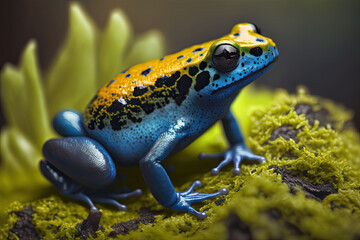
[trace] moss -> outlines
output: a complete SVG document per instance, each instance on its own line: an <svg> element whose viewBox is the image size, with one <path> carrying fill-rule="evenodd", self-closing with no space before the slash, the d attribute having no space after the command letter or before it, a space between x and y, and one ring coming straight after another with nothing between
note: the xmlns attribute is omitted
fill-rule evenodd
<svg viewBox="0 0 360 240"><path fill-rule="evenodd" d="M207 212L208 216L205 220L200 220L190 214L174 211L161 207L154 199L147 189L139 199L134 197L119 201L128 206L128 211L120 212L105 205L98 205L103 213L97 233L88 237L102 239L112 235L126 239L222 239L226 238L263 239L353 239L360 236L360 143L359 134L349 123L352 117L350 112L330 101L309 95L301 88L296 95L290 95L284 91L273 93L264 90L260 91L251 88L232 105L234 110L242 108L241 112L243 117L251 110L250 120L245 125L244 131L248 134L247 140L250 147L255 153L266 156L267 162L259 165L249 164L241 164L241 174L236 176L231 173L232 166L228 166L216 176L209 175L210 170L217 164L211 161L195 160L200 149L206 152L216 152L225 148L225 143L220 134L220 127L216 125L185 150L173 157L170 161L176 168L168 173L179 190L186 190L195 179L201 180L204 186L198 191L205 192L213 192L223 187L229 188L229 195L195 204L195 208ZM79 226L88 216L88 207L77 202L56 195L26 203L14 202L8 209L9 220L1 229L1 237L5 238L19 219L16 213L31 205L34 212L32 221L40 238L80 238ZM137 169L125 173L135 187L144 187L141 175ZM148 208L147 215L152 221L141 221L144 207ZM251 98L256 104L244 106Z"/></svg>

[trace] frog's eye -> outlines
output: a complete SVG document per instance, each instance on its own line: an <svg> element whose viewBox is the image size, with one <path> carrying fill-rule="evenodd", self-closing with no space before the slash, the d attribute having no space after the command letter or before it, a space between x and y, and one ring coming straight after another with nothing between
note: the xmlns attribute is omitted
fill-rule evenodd
<svg viewBox="0 0 360 240"><path fill-rule="evenodd" d="M253 29L255 33L261 34L261 30L258 26L253 23L249 23L249 24Z"/></svg>
<svg viewBox="0 0 360 240"><path fill-rule="evenodd" d="M240 55L240 53L239 49L228 43L227 43L217 46L213 53L212 58L212 64L214 68L221 72L229 72L236 68L238 66Z"/></svg>

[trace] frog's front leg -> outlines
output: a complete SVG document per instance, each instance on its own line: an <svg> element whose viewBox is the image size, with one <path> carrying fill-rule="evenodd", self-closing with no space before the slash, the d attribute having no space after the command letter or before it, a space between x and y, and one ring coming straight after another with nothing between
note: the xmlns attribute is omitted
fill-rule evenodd
<svg viewBox="0 0 360 240"><path fill-rule="evenodd" d="M205 212L201 213L192 208L190 204L198 202L224 194L228 194L226 189L222 189L215 193L207 194L203 193L193 192L194 188L201 186L201 182L196 180L186 192L176 192L164 168L161 164L161 161L167 157L177 145L186 135L186 130L183 123L180 119L176 126L172 127L166 132L160 135L148 153L140 162L140 167L145 181L148 187L157 201L162 205L176 210L188 212L202 219L203 219L207 216Z"/></svg>
<svg viewBox="0 0 360 240"><path fill-rule="evenodd" d="M227 116L222 119L222 123L225 134L230 145L230 149L224 152L215 154L211 154L201 153L199 156L200 159L209 158L223 158L223 160L219 163L217 167L213 168L211 172L214 175L218 174L221 168L228 164L232 161L234 162L234 167L233 174L240 174L240 165L241 161L245 159L252 160L256 161L260 163L266 160L264 157L253 154L246 146L242 135L240 129L234 116L229 109Z"/></svg>

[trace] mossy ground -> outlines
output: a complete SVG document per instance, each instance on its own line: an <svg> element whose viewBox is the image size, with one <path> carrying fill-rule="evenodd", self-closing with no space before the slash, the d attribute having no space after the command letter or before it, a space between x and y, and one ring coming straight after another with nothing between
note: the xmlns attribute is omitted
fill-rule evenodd
<svg viewBox="0 0 360 240"><path fill-rule="evenodd" d="M217 125L182 152L172 157L165 165L174 165L174 170L168 172L177 190L186 190L194 180L200 179L204 186L197 191L204 192L214 192L224 187L230 191L228 195L193 205L197 209L207 212L208 216L205 220L200 220L189 214L170 210L159 205L146 188L138 169L126 169L127 181L131 188L139 187L145 191L141 198L133 197L119 201L128 206L128 211L122 212L105 205L97 205L103 212L98 232L87 236L102 239L113 235L125 239L239 239L315 239L355 239L360 237L360 136L350 123L351 113L330 101L308 95L304 90L299 90L296 95L290 95L283 91L279 91L275 94L265 91L250 90L235 101L233 109L237 116L242 116L241 120L244 132L248 135L247 140L248 146L256 153L266 157L267 162L259 165L249 163L241 165L241 174L234 176L230 165L225 168L216 176L211 176L210 171L217 163L211 160L196 160L198 152L217 152L225 149L225 141L221 136L221 128ZM68 239L85 237L79 230L81 224L88 215L88 206L55 194L29 203L13 202L8 209L8 221L1 229L1 238L15 239L20 221L28 221L26 227L36 229L34 237L40 237L46 239ZM149 209L149 214L154 216L154 221L142 221L141 210L144 206ZM244 117L250 108L245 106L249 101L259 107L252 112L250 117ZM26 219L23 218L25 212L30 213ZM139 228L131 228L131 223Z"/></svg>

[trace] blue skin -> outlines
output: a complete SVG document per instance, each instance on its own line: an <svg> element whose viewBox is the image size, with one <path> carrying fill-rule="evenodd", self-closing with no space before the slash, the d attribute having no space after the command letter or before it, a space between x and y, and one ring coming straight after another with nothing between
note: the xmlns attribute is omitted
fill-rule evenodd
<svg viewBox="0 0 360 240"><path fill-rule="evenodd" d="M245 146L243 137L236 121L230 110L230 106L232 102L242 88L263 74L276 59L278 55L277 49L270 46L268 56L257 57L257 65L252 65L256 57L247 54L239 59L254 68L243 68L240 63L237 68L227 73L218 72L214 67L206 69L213 77L215 73L220 74L220 79L216 80L217 86L209 84L201 90L201 97L192 89L182 105L178 106L171 103L165 107L167 111L158 112L134 127L140 132L126 137L129 128L116 132L107 127L101 130L90 131L83 122L82 116L76 112L68 110L58 113L53 120L53 125L56 131L65 138L50 140L44 144L43 149L44 160L40 162L40 168L44 176L63 194L68 197L86 202L93 210L97 210L92 201L111 204L124 211L127 207L119 203L115 199L141 194L141 190L136 190L128 193L106 189L114 180L116 176L115 165L124 166L139 165L146 184L155 198L162 205L180 211L186 211L202 219L206 218L206 213L197 211L191 207L192 203L199 202L227 193L226 189L221 189L217 192L209 194L194 192L194 188L201 186L201 181L195 181L186 192L176 192L161 162L170 155L179 151L188 145L220 119L230 147L226 152L215 154L200 153L199 158L223 158L218 166L212 169L211 174L219 174L220 169L231 162L235 163L233 174L239 174L241 160L246 159L263 162L265 158L255 155ZM154 140L145 143L136 138L142 135L149 135ZM124 145L129 141L133 142L136 147ZM171 118L172 114L179 116L176 120ZM113 139L119 139L116 143Z"/></svg>

